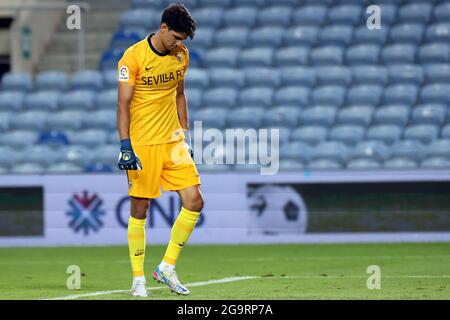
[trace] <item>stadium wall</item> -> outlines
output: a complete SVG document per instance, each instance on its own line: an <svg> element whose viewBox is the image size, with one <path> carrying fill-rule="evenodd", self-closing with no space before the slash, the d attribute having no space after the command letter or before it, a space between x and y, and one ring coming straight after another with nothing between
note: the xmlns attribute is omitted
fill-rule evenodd
<svg viewBox="0 0 450 320"><path fill-rule="evenodd" d="M202 188L206 203L196 229L189 243L328 243L351 242L429 242L450 241L450 171L316 172L304 171L296 173L282 173L272 176L262 176L256 173L202 174ZM126 245L127 222L129 213L129 202L125 175L93 175L1 176L0 181L0 246L112 245ZM171 226L179 211L180 203L176 193L165 193L158 199L153 201L147 221L148 244L160 244L168 241Z"/></svg>

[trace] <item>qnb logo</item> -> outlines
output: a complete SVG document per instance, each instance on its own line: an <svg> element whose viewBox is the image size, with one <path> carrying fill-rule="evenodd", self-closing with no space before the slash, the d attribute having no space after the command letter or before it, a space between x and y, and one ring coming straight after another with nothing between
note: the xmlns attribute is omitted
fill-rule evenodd
<svg viewBox="0 0 450 320"><path fill-rule="evenodd" d="M105 215L105 212L101 208L103 201L95 194L89 195L87 191L83 191L82 196L75 194L69 201L70 210L66 214L72 218L69 225L74 231L78 233L81 229L84 233L84 235L88 235L90 231L96 232L103 226L103 222L101 220L101 216Z"/></svg>

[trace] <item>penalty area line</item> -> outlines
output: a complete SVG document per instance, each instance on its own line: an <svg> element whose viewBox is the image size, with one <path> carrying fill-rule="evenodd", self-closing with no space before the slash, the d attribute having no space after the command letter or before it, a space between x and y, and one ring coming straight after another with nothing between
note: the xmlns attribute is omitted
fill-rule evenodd
<svg viewBox="0 0 450 320"><path fill-rule="evenodd" d="M235 282L250 279L261 278L258 276L242 276L240 277L229 277L220 279L204 281L188 283L185 284L186 286L191 287L205 286L207 285L224 283ZM71 295L51 298L41 299L42 300L70 300L79 298L96 296L107 295L117 293L121 293L130 292L130 290L111 290L109 291L100 291L81 294ZM161 286L157 287L148 287L147 290L152 291L167 288L167 286Z"/></svg>

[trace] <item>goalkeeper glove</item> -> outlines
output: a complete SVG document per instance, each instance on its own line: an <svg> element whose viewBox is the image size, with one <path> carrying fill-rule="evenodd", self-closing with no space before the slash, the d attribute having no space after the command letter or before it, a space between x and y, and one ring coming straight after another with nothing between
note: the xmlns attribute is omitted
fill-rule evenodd
<svg viewBox="0 0 450 320"><path fill-rule="evenodd" d="M194 157L192 145L191 147L191 136L189 130L185 130L183 129L184 134L185 138L184 139L184 143L185 143L188 150L188 152L192 159Z"/></svg>
<svg viewBox="0 0 450 320"><path fill-rule="evenodd" d="M123 139L125 140L121 140L121 146L120 153L118 161L118 166L120 170L142 170L142 165L139 158L137 156L134 152L132 148L130 139Z"/></svg>

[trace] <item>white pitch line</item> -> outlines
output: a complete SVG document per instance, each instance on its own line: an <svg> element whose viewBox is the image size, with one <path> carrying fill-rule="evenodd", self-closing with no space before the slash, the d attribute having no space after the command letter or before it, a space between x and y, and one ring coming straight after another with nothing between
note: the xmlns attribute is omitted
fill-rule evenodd
<svg viewBox="0 0 450 320"><path fill-rule="evenodd" d="M185 285L190 287L203 286L213 284L233 282L250 279L261 278L257 276L244 276L240 277L229 277L221 279L204 281L199 282L187 283ZM106 295L117 293L123 293L131 291L129 290L112 290L110 291L101 291L82 294L65 296L52 298L42 299L43 300L69 300L78 298L95 296ZM162 286L158 287L149 287L148 290L157 290L167 288L167 286Z"/></svg>

